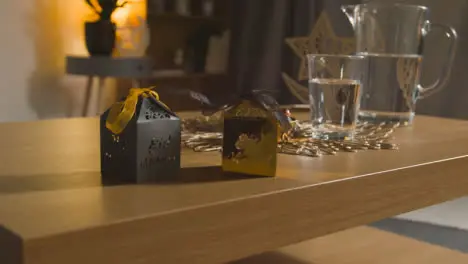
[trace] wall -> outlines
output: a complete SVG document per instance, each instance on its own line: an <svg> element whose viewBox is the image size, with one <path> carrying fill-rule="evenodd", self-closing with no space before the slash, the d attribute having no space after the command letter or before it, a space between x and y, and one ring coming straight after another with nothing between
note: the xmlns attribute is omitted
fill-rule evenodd
<svg viewBox="0 0 468 264"><path fill-rule="evenodd" d="M88 10L83 0L22 0L20 1L3 1L0 11L0 33L3 39L0 51L0 122L53 118L79 115L83 104L84 87L86 80L82 77L64 75L64 58L66 54L86 54L83 39L83 19ZM468 118L468 105L465 101L468 96L468 88L464 77L468 62L464 59L468 52L466 48L468 39L468 22L464 15L468 10L468 1L464 0L441 1L437 0L407 0L402 2L427 5L431 7L433 21L452 24L459 33L459 48L451 80L449 86L440 93L418 103L418 113L463 118ZM441 62L444 58L444 40L433 34L427 44L427 51L422 75L423 83L429 83L438 72ZM106 92L104 106L113 100L112 86L108 86ZM96 108L89 111L96 112Z"/></svg>
<svg viewBox="0 0 468 264"><path fill-rule="evenodd" d="M86 50L82 40L83 32L83 20L89 11L84 1L76 0L23 0L19 1L3 1L0 10L0 31L3 41L0 50L0 122L13 121L20 121L75 116L80 115L84 94L85 78L65 75L64 70L65 54L86 55Z"/></svg>

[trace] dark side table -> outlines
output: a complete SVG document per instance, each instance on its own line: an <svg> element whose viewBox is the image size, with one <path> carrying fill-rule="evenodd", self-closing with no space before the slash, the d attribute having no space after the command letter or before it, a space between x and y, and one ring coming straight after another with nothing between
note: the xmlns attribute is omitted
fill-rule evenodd
<svg viewBox="0 0 468 264"><path fill-rule="evenodd" d="M132 80L132 84L136 87L140 87L140 79L146 78L152 74L153 63L151 59L146 57L124 57L120 58L110 57L106 57L66 56L66 71L68 74L79 75L83 75L88 77L85 93L85 100L82 112L82 116L87 116L91 97L91 91L95 77L97 77L98 83L98 94L97 103L99 108L105 78L109 77L118 78L127 78Z"/></svg>

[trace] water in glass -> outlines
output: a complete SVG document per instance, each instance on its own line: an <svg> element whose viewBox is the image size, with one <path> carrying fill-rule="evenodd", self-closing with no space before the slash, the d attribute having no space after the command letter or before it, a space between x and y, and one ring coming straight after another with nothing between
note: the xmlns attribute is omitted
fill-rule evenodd
<svg viewBox="0 0 468 264"><path fill-rule="evenodd" d="M375 122L389 121L393 122L410 123L415 115L415 106L418 94L418 88L422 58L420 55L384 54L361 53L361 55L366 55L368 60L368 69L367 80L363 83L362 92L361 106L359 114L359 120Z"/></svg>
<svg viewBox="0 0 468 264"><path fill-rule="evenodd" d="M315 78L309 80L309 93L311 121L319 137L324 138L343 138L352 137L356 122L357 112L359 108L360 81L348 79L327 79Z"/></svg>

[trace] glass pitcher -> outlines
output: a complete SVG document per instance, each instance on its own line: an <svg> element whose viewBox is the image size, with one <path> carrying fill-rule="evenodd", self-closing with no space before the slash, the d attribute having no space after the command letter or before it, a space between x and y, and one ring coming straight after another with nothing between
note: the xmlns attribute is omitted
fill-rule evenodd
<svg viewBox="0 0 468 264"><path fill-rule="evenodd" d="M411 124L415 113L415 105L417 100L432 94L445 86L449 78L451 68L455 53L457 36L455 30L448 26L429 22L429 8L422 6L377 2L364 4L342 6L342 10L347 16L355 31L357 54L367 56L368 64L367 79L362 86L362 96L359 115L359 120L373 122L399 122L405 124ZM421 86L419 82L421 69L422 55L425 37L433 30L440 30L450 42L447 59L442 66L440 75L433 84L427 87Z"/></svg>

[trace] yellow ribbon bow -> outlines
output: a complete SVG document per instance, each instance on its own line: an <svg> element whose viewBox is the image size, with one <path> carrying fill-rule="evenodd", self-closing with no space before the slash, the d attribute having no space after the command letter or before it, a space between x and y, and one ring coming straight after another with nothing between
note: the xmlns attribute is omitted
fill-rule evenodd
<svg viewBox="0 0 468 264"><path fill-rule="evenodd" d="M140 96L147 97L153 97L156 101L160 102L163 106L167 108L168 107L159 101L159 95L155 91L150 88L130 88L129 94L123 102L118 102L113 105L110 110L106 120L106 128L110 130L113 134L119 134L123 131L135 114L138 101Z"/></svg>

